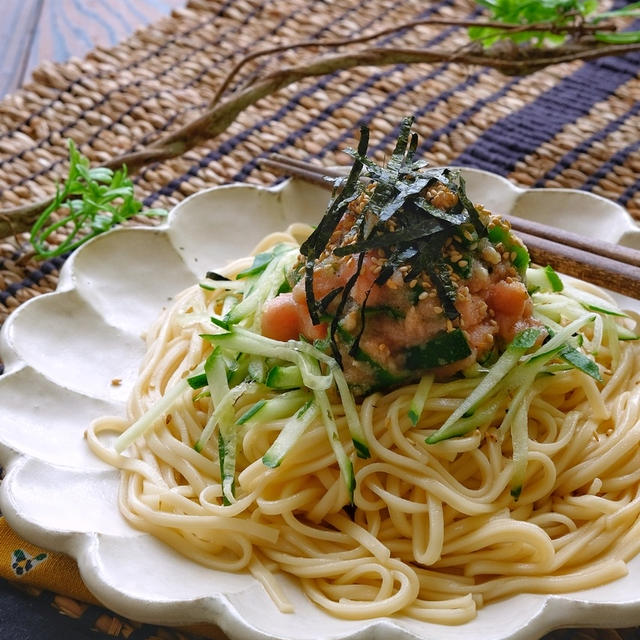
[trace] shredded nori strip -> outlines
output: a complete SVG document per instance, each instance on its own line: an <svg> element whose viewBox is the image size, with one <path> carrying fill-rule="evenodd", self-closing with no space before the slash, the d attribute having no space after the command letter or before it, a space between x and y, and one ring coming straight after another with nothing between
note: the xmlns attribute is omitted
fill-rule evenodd
<svg viewBox="0 0 640 640"><path fill-rule="evenodd" d="M319 324L320 320L313 285L314 266L317 259L324 250L347 208L349 203L360 195L357 189L363 166L361 161L356 158L346 181L336 180L336 195L327 212L317 227L302 245L299 252L307 258L305 265L305 291L308 308L313 324ZM358 150L358 155L364 155L368 147L369 131L367 127L362 126Z"/></svg>
<svg viewBox="0 0 640 640"><path fill-rule="evenodd" d="M215 281L230 281L230 278L213 271L207 271L206 274L206 278Z"/></svg>
<svg viewBox="0 0 640 640"><path fill-rule="evenodd" d="M478 213L466 194L464 181L458 172L447 168L425 169L426 162L414 160L418 144L418 136L411 132L413 117L402 119L396 144L386 166L380 166L367 156L369 134L367 126L361 127L361 136L357 149L346 150L354 161L347 179L341 178L334 183L334 197L324 218L301 247L301 253L305 258L305 295L310 316L314 324L318 324L332 302L339 298L337 309L332 314L329 338L335 356L341 361L336 335L339 323L350 299L350 294L361 273L367 252L374 250L382 252L381 270L373 283L378 286L384 285L400 267L409 267L403 275L405 281L426 274L438 293L445 317L455 319L460 315L455 307L457 288L452 279L453 269L443 256L443 249L447 240L457 233L462 225L472 225L479 237L487 237L487 230ZM356 235L349 235L349 243L332 249L336 257L357 256L356 270L345 285L329 292L320 301L316 300L313 284L315 266L325 251L335 231L350 205L363 194L365 187L370 192L355 223ZM428 190L440 183L457 196L455 205L447 208L437 207L424 197ZM349 349L351 356L357 351L366 321L366 306L371 288L360 306L360 329ZM373 189L362 186L361 175L368 177L373 183Z"/></svg>

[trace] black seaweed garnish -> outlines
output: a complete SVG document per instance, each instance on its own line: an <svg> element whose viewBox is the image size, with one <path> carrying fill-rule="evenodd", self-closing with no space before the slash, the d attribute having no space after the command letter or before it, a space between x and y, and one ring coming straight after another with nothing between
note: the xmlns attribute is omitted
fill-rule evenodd
<svg viewBox="0 0 640 640"><path fill-rule="evenodd" d="M302 245L299 252L306 257L305 270L305 291L309 313L314 324L319 324L320 320L313 285L313 274L315 262L325 249L334 231L347 209L349 203L357 198L361 194L357 189L363 166L362 162L356 158L353 164L349 175L346 180L342 178L337 179L334 184L334 190L335 194L327 212L317 227ZM358 147L358 155L363 156L368 148L369 130L364 125L361 129L361 135Z"/></svg>
<svg viewBox="0 0 640 640"><path fill-rule="evenodd" d="M487 230L478 213L466 194L464 181L458 172L447 168L426 168L426 162L414 160L418 142L417 134L411 134L412 118L404 118L394 150L386 165L380 166L366 156L369 137L368 127L362 126L358 148L346 150L354 159L349 176L335 181L333 199L323 219L301 248L301 253L305 258L305 292L308 309L313 323L318 324L331 302L338 299L337 309L332 314L329 336L334 354L341 360L336 338L336 333L344 312L353 310L348 306L350 294L362 271L366 252L376 250L381 257L380 270L374 284L380 286L386 283L397 270L402 268L405 281L420 277L428 277L438 293L445 317L453 320L459 315L455 307L457 288L451 276L459 277L444 256L444 248L448 239L457 234L462 235L461 228L465 225L480 237L487 237ZM315 265L330 252L337 257L357 256L356 271L345 285L333 290L320 301L316 301L313 284ZM363 196L362 205L347 244L329 248L332 236L351 203ZM437 206L426 198L430 188L443 185L458 197L450 208ZM357 351L366 320L365 310L370 290L359 308L360 327L348 351L353 355ZM367 185L360 179L363 175L369 179Z"/></svg>

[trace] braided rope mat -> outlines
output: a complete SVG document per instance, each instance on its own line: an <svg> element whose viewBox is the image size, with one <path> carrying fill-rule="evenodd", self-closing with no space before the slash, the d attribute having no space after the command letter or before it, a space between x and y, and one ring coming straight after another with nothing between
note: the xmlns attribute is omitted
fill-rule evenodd
<svg viewBox="0 0 640 640"><path fill-rule="evenodd" d="M135 179L137 194L146 206L172 207L183 198L205 187L237 181L271 185L278 178L260 167L260 159L275 151L332 164L345 162L341 149L354 144L360 122L371 126L371 149L379 159L389 152L401 117L414 113L420 140L419 154L434 164L466 165L494 171L524 186L569 187L591 191L619 202L640 219L640 54L623 58L562 65L522 78L507 78L492 70L448 64L361 68L302 81L244 111L223 135L175 159L143 169ZM191 0L186 8L142 30L113 49L96 49L83 60L44 65L35 72L33 82L0 103L0 206L7 208L50 195L66 171L66 139L71 137L95 165L154 140L202 113L229 69L243 55L258 48L295 41L351 37L426 16L473 17L478 11L469 0L340 0ZM0 241L0 323L24 301L55 288L63 258L34 262L25 235ZM462 29L422 27L378 40L389 46L465 42ZM239 80L242 84L271 70L316 54L312 52L289 52L250 63ZM639 630L570 630L550 633L547 640L640 638ZM108 634L128 637L133 627L127 623L106 624ZM86 607L66 601L65 612L85 620ZM101 628L105 631L104 616L117 621L114 614L100 610ZM172 630L163 630L159 637L174 637Z"/></svg>

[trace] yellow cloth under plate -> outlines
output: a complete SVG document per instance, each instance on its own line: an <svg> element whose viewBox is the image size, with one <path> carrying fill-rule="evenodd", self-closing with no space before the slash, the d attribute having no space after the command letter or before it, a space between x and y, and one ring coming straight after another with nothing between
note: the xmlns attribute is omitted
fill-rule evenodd
<svg viewBox="0 0 640 640"><path fill-rule="evenodd" d="M28 587L47 590L85 603L100 604L83 583L77 564L72 558L62 553L48 551L26 541L10 528L4 517L0 516L0 578ZM227 640L227 636L215 625L199 624L180 628L183 631L214 640Z"/></svg>
<svg viewBox="0 0 640 640"><path fill-rule="evenodd" d="M0 517L0 577L13 582L19 582L26 585L49 590L59 594L66 595L90 603L97 603L97 601L84 584L80 576L78 568L74 560L65 554L47 551L36 546L24 540L10 528L4 517Z"/></svg>

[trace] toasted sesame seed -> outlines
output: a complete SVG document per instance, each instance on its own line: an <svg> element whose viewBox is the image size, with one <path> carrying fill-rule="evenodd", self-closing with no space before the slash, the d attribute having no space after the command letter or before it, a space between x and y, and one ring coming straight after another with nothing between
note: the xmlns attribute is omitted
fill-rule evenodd
<svg viewBox="0 0 640 640"><path fill-rule="evenodd" d="M468 261L464 259L463 260L459 260L457 263L460 268L464 268L468 266Z"/></svg>
<svg viewBox="0 0 640 640"><path fill-rule="evenodd" d="M416 279L414 279L410 281L409 286L410 288L414 288L417 286L418 282L418 280Z"/></svg>
<svg viewBox="0 0 640 640"><path fill-rule="evenodd" d="M419 294L418 299L421 300L425 300L428 296L429 298L429 292L425 291L423 291Z"/></svg>
<svg viewBox="0 0 640 640"><path fill-rule="evenodd" d="M441 314L443 311L442 307L436 306L433 309L434 313L439 314Z"/></svg>

